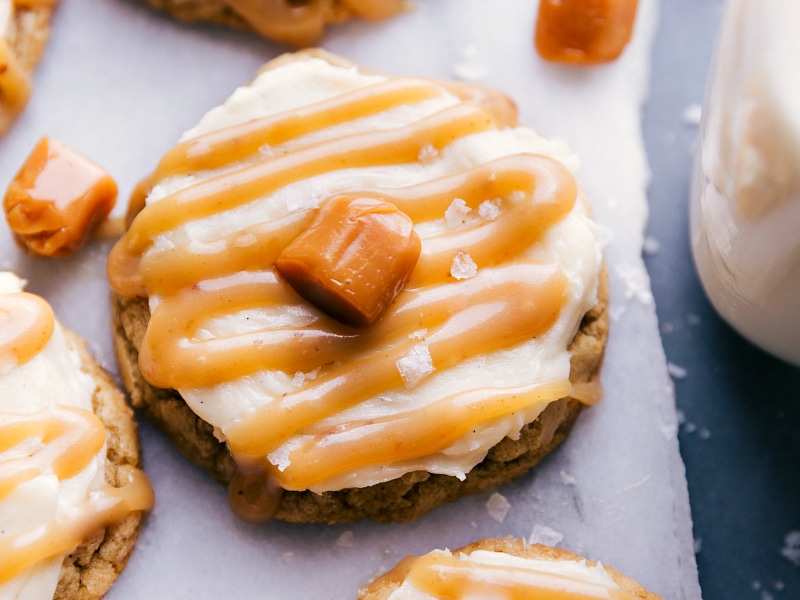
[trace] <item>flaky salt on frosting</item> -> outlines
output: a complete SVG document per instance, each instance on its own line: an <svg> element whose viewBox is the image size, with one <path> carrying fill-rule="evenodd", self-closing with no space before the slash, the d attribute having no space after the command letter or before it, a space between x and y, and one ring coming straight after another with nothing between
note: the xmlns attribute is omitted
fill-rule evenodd
<svg viewBox="0 0 800 600"><path fill-rule="evenodd" d="M32 599L51 598L56 588L64 557L95 531L123 519L133 510L148 509L152 502L152 491L142 475L123 488L109 488L105 482L106 451L104 425L92 412L92 400L96 384L90 376L81 370L81 358L68 342L49 305L39 297L22 291L24 282L11 272L0 272L0 557L0 599Z"/></svg>
<svg viewBox="0 0 800 600"><path fill-rule="evenodd" d="M177 389L190 407L227 442L242 472L264 471L282 489L321 491L370 486L420 469L461 478L506 436L514 437L552 401L570 394L568 346L585 314L595 303L602 258L598 234L579 196L572 172L577 160L559 143L546 140L495 108L458 97L471 91L415 78L390 78L312 58L268 69L205 116L160 163L150 181L146 205L109 256L109 276L113 289L122 296L149 296L151 318L140 353L140 369L151 385ZM364 331L347 327L298 297L272 270L275 255L310 224L322 203L341 194L387 200L411 217L422 244L421 256L407 284L379 320ZM461 225L446 215L456 197L470 213Z"/></svg>

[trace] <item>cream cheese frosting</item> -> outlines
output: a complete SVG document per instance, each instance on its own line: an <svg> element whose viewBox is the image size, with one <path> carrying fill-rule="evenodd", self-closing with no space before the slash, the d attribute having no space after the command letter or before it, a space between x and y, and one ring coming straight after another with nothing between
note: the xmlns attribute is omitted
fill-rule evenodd
<svg viewBox="0 0 800 600"><path fill-rule="evenodd" d="M6 364L0 371L0 415L30 415L50 410L57 407L73 407L91 411L95 385L91 377L82 371L80 357L69 345L57 320L52 335L40 353L23 364L10 367ZM61 480L52 472L43 471L37 476L17 486L0 500L0 538L41 530L51 521L83 503L90 492L104 485L105 445L78 475ZM38 562L32 567L0 585L0 599L32 600L52 597L57 585L62 562L65 555L61 554ZM0 470L3 464L30 456L41 447L41 440L32 438L0 452ZM24 282L11 272L0 272L0 295L15 294L23 290Z"/></svg>
<svg viewBox="0 0 800 600"><path fill-rule="evenodd" d="M535 390L536 399L507 414L481 422L441 451L408 460L387 461L380 459L316 481L306 488L316 492L374 485L420 469L462 478L504 436L514 437L552 401L569 394L570 357L567 347L586 312L595 305L602 261L600 237L583 201L576 201L567 214L521 251L527 262L555 264L565 277L566 289L557 319L543 334L499 351L481 353L441 369L429 360L426 329L412 332L413 350L395 361L404 382L300 429L267 453L279 476L292 465L291 454L326 432L346 431L350 426L397 418L450 397L471 394L474 390L515 389ZM221 213L189 219L173 227L160 227L141 259L155 262L177 249L189 247L199 252L226 245L225 237L249 244L251 224L286 219L314 210L320 201L336 194L365 189L391 190L420 184L513 155L547 155L575 170L578 161L561 142L546 140L527 127L494 127L455 139L439 148L422 147L417 161L333 169L282 184L278 189ZM313 58L266 70L208 114L180 140L185 143L211 133L273 115L281 115L385 82L389 79ZM312 146L367 132L395 131L458 106L460 99L442 88L431 96L321 128L268 147L234 165L167 176L158 181L147 198L144 212L177 194L192 193L193 187L267 157L288 157ZM195 413L214 426L220 440L229 440L231 433L258 412L279 405L285 396L302 392L304 384L335 376L341 364L334 362L306 371L262 370L219 383L195 387L174 385ZM314 307L262 305L233 313L215 314L195 325L194 340L223 340L273 327L302 327L318 318ZM414 223L423 244L460 226L444 208L440 217ZM498 216L494 197L465 217L468 223L487 223ZM244 274L240 273L199 283L202 289L223 287ZM491 269L477 268L460 271L459 277L480 279L491 276ZM156 315L166 297L153 292L149 296L151 313ZM499 200L506 209L514 208L525 199L512 194ZM128 232L134 244L139 234Z"/></svg>

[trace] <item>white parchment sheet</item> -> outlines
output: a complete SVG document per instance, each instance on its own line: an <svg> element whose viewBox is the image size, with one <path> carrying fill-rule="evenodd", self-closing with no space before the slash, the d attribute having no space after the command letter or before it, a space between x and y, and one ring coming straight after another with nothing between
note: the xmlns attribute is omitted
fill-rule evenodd
<svg viewBox="0 0 800 600"><path fill-rule="evenodd" d="M355 599L357 589L406 555L441 547L453 548L486 536L510 535L547 541L619 568L669 600L700 599L684 468L678 451L676 410L641 252L647 209L648 168L641 135L641 108L647 93L651 44L657 25L657 0L641 0L634 39L618 62L586 70L547 65L535 53L531 36L538 2L526 0L419 0L414 11L382 23L353 23L331 29L324 46L372 68L397 74L469 79L504 89L519 103L521 120L550 137L563 137L581 157L579 178L605 235L611 286L612 328L603 375L605 399L583 414L566 443L527 476L488 495L462 499L410 524L385 525L368 522L337 526L270 523L256 527L239 523L228 510L224 489L177 454L162 434L141 419L145 467L157 490L157 506L147 521L132 560L108 596L112 600L151 598L306 598ZM105 167L120 185L120 200L114 214L122 215L132 187L203 113L251 78L259 65L286 49L241 32L179 24L130 0L62 0L56 10L50 42L37 72L32 103L0 144L0 184L3 190L41 135L56 137ZM104 260L111 243L94 243L66 261L30 259L16 249L5 224L0 224L0 267L13 270L30 281L29 290L47 297L64 323L87 338L103 364L113 371Z"/></svg>

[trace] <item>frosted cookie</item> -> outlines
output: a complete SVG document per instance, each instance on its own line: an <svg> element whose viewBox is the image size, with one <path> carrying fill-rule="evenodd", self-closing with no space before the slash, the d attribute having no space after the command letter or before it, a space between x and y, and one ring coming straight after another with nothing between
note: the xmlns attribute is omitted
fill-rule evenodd
<svg viewBox="0 0 800 600"><path fill-rule="evenodd" d="M388 18L406 9L407 0L269 0L265 1L247 0L143 0L151 7L162 10L176 18L185 21L207 21L251 30L269 39L297 47L308 47L319 41L328 25L343 22L353 18L376 20Z"/></svg>
<svg viewBox="0 0 800 600"><path fill-rule="evenodd" d="M47 42L51 15L55 2L44 1L20 2L13 0L0 0L0 134L5 132L27 103L31 92L31 76Z"/></svg>
<svg viewBox="0 0 800 600"><path fill-rule="evenodd" d="M568 551L508 538L493 538L479 541L454 551L435 550L421 557L409 556L390 571L359 591L358 600L422 600L438 598L537 598L578 600L599 598L618 600L660 600L660 596L648 591L634 580L612 568L585 559Z"/></svg>
<svg viewBox="0 0 800 600"><path fill-rule="evenodd" d="M126 565L141 527L144 512L152 507L153 493L146 476L140 471L138 439L132 413L120 391L89 354L83 341L60 325L49 306L42 298L22 291L22 280L8 272L0 272L0 557L0 598L34 598L95 599L103 596Z"/></svg>
<svg viewBox="0 0 800 600"><path fill-rule="evenodd" d="M169 433L178 449L228 485L231 505L241 518L256 522L273 516L288 521L410 520L462 495L487 490L524 473L562 441L582 409L600 399L599 376L608 324L600 238L568 166L575 159L562 147L517 124L513 103L501 94L482 89L364 72L346 61L317 51L283 56L211 112L168 153L131 201L130 225L109 256L115 344L121 375L134 403Z"/></svg>

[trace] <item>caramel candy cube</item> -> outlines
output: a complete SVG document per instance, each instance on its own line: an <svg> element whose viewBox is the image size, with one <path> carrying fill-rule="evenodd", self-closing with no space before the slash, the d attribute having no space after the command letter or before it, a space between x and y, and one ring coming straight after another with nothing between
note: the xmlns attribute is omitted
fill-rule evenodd
<svg viewBox="0 0 800 600"><path fill-rule="evenodd" d="M44 136L38 143L8 187L4 200L6 219L18 245L31 254L44 257L64 257L70 255L81 246L91 231L108 216L116 201L117 186L114 180L101 168L61 142Z"/></svg>
<svg viewBox="0 0 800 600"><path fill-rule="evenodd" d="M289 244L276 259L275 268L303 298L321 310L348 325L366 328L377 319L406 284L419 258L421 243L410 218L393 204L375 199L345 196L337 196L325 203L312 225Z"/></svg>
<svg viewBox="0 0 800 600"><path fill-rule="evenodd" d="M598 64L613 61L620 55L631 38L638 4L638 0L541 0L536 23L535 36L535 46L541 57L548 61L583 65Z"/></svg>

